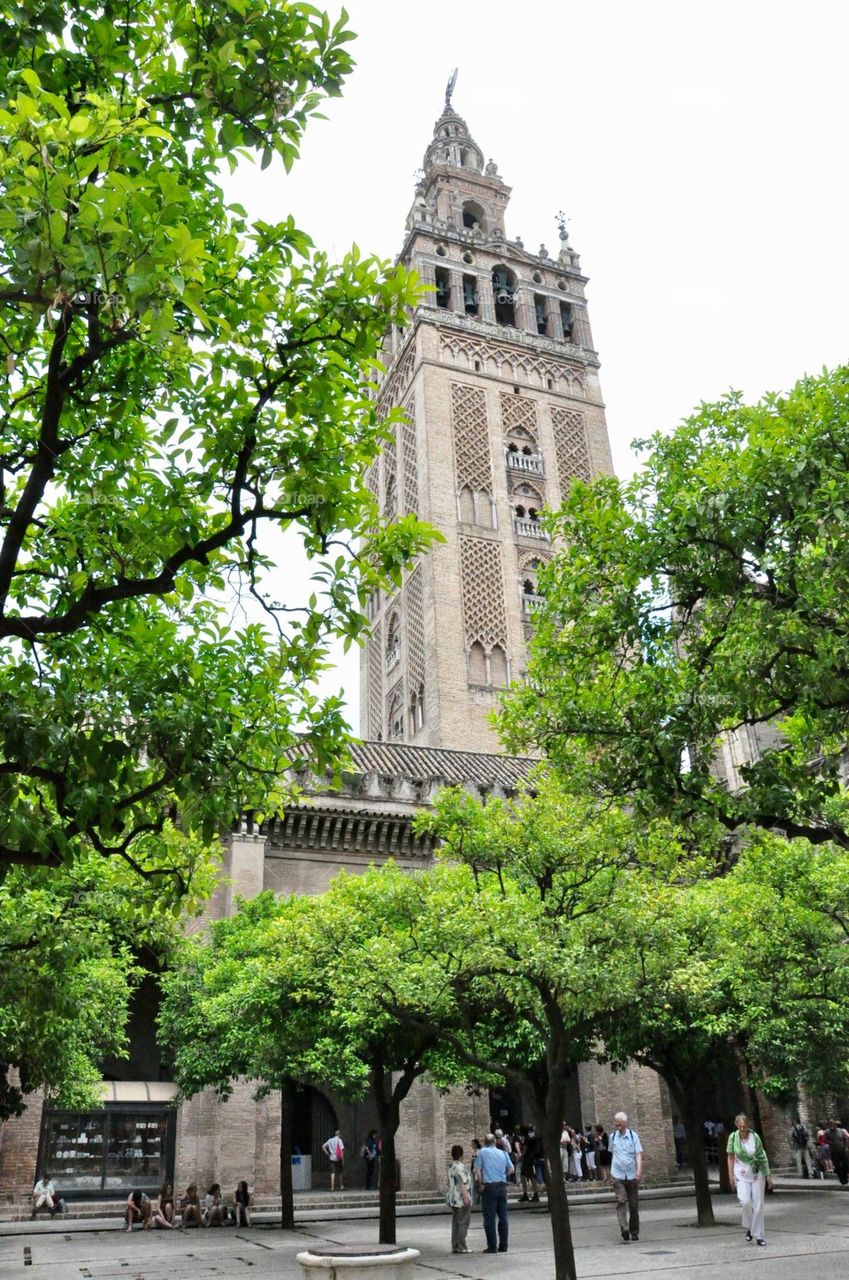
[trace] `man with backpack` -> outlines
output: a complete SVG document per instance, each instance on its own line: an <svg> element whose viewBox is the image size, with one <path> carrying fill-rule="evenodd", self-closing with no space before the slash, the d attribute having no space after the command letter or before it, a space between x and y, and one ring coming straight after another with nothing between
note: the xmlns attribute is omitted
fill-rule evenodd
<svg viewBox="0 0 849 1280"><path fill-rule="evenodd" d="M617 1216L623 1242L639 1241L638 1185L642 1174L642 1146L636 1131L627 1127L627 1115L620 1111L614 1117L614 1128L609 1139L609 1149L612 1155L611 1174L616 1200Z"/></svg>
<svg viewBox="0 0 849 1280"><path fill-rule="evenodd" d="M830 1119L824 1134L829 1150L834 1170L841 1184L846 1186L849 1181L849 1133L836 1120Z"/></svg>
<svg viewBox="0 0 849 1280"><path fill-rule="evenodd" d="M791 1128L791 1142L795 1157L798 1176L808 1179L812 1174L810 1147L810 1137L808 1131L801 1121L797 1120Z"/></svg>

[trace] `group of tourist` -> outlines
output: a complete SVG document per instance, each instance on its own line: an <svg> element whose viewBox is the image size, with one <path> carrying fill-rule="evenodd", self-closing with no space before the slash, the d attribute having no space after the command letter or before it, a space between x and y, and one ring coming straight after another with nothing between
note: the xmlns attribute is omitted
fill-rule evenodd
<svg viewBox="0 0 849 1280"><path fill-rule="evenodd" d="M452 1210L451 1248L454 1253L468 1253L467 1238L473 1204L481 1204L487 1253L507 1252L509 1237L507 1183L521 1182L520 1201L538 1201L546 1185L546 1166L541 1143L532 1125L520 1124L512 1136L495 1127L482 1143L472 1138L470 1165L465 1165L463 1146L453 1145L448 1173L448 1203ZM619 1111L609 1134L601 1124L573 1127L564 1122L560 1139L560 1165L564 1182L600 1181L612 1186L621 1238L626 1243L640 1240L638 1189L642 1176L643 1152L639 1136L629 1125L626 1113ZM130 1232L137 1221L145 1229L222 1226L232 1219L236 1226L251 1226L250 1195L246 1181L239 1182L228 1205L217 1182L201 1197L194 1182L177 1202L170 1183L164 1183L155 1201L141 1190L131 1191L125 1204L125 1229ZM745 1240L764 1247L764 1194L771 1186L770 1165L761 1139L743 1112L735 1117L735 1127L724 1143L730 1183L740 1202ZM842 1185L849 1185L849 1131L832 1118L812 1135L800 1120L795 1123L790 1134L800 1176L835 1173ZM68 1210L46 1170L33 1188L33 1218L41 1209L52 1214ZM344 1142L339 1130L322 1145L331 1169L331 1190L343 1190ZM376 1130L371 1130L361 1146L368 1190L380 1160L381 1144ZM681 1162L684 1134L676 1119L676 1158Z"/></svg>
<svg viewBox="0 0 849 1280"><path fill-rule="evenodd" d="M322 1144L322 1149L328 1159L330 1168L330 1191L344 1190L345 1146L341 1130L336 1130L334 1134ZM364 1164L365 1179L364 1186L367 1191L373 1189L375 1175L379 1168L382 1145L376 1129L371 1129L361 1145L360 1154Z"/></svg>
<svg viewBox="0 0 849 1280"><path fill-rule="evenodd" d="M467 1238L475 1189L479 1190L486 1241L484 1253L507 1252L509 1237L507 1185L518 1169L522 1182L522 1200L538 1200L541 1182L537 1168L542 1152L533 1130L521 1125L511 1142L499 1129L486 1135L483 1147L474 1139L472 1159L468 1168L463 1162L463 1146L452 1146L448 1180L448 1202L452 1210L451 1248L453 1253L469 1253ZM640 1242L640 1222L638 1190L643 1171L643 1149L638 1133L628 1125L627 1115L620 1111L614 1117L614 1126L609 1135L600 1124L580 1131L564 1124L561 1139L561 1163L564 1179L574 1180L603 1171L603 1180L611 1184L614 1194L618 1225L623 1243ZM735 1119L735 1128L726 1141L729 1180L740 1202L745 1240L765 1247L764 1194L771 1185L770 1165L761 1138L751 1127L747 1116L741 1112ZM849 1132L840 1129L840 1148L849 1162ZM591 1155L599 1158L603 1152L608 1159L587 1159ZM830 1131L839 1128L831 1122ZM534 1194L528 1194L532 1181Z"/></svg>
<svg viewBox="0 0 849 1280"><path fill-rule="evenodd" d="M141 1190L134 1190L128 1195L125 1211L125 1230L130 1232L137 1221L145 1229L160 1227L167 1229L181 1229L194 1225L200 1227L224 1226L231 1220L237 1226L251 1226L250 1204L252 1200L245 1180L239 1182L233 1194L232 1203L228 1204L217 1182L212 1184L205 1196L201 1197L196 1183L190 1184L181 1198L176 1201L171 1183L164 1182L155 1201Z"/></svg>
<svg viewBox="0 0 849 1280"><path fill-rule="evenodd" d="M819 1123L812 1134L800 1120L795 1123L791 1131L791 1139L798 1175L804 1178L825 1178L833 1173L842 1185L849 1185L849 1131L835 1119L829 1119L825 1124Z"/></svg>
<svg viewBox="0 0 849 1280"><path fill-rule="evenodd" d="M448 1170L448 1203L452 1210L451 1252L468 1253L467 1238L473 1204L478 1200L481 1206L487 1253L508 1252L509 1226L507 1192L508 1182L522 1181L520 1201L538 1201L545 1186L545 1164L541 1144L532 1126L520 1125L512 1137L497 1128L485 1136L484 1144L473 1138L469 1167L463 1162L464 1148L458 1144L451 1148L452 1162ZM615 1194L618 1220L623 1241L639 1240L639 1215L637 1189L642 1175L642 1147L637 1133L628 1127L626 1114L620 1111L614 1118L614 1129L608 1134L602 1124L576 1129L564 1123L560 1141L560 1165L565 1181L598 1180L611 1183Z"/></svg>

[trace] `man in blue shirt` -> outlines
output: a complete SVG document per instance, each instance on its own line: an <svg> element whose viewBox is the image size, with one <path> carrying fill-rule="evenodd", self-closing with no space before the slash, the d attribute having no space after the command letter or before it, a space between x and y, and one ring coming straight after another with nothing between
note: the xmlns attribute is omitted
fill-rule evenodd
<svg viewBox="0 0 849 1280"><path fill-rule="evenodd" d="M614 1118L615 1127L609 1138L609 1149L612 1155L611 1176L616 1199L617 1214L623 1242L639 1241L638 1185L642 1172L642 1148L639 1137L634 1130L627 1127L627 1115L623 1112L617 1112Z"/></svg>
<svg viewBox="0 0 849 1280"><path fill-rule="evenodd" d="M487 1245L485 1253L508 1252L507 1178L514 1172L514 1167L507 1153L496 1145L494 1133L485 1135L485 1145L476 1157L476 1166L482 1187L482 1213Z"/></svg>

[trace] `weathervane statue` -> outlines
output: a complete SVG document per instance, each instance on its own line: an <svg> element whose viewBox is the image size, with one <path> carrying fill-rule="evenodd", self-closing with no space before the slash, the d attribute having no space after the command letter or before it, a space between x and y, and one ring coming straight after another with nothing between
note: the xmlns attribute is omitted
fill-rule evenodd
<svg viewBox="0 0 849 1280"><path fill-rule="evenodd" d="M451 109L451 98L456 84L458 73L458 69L456 66L450 76L446 87L445 96L445 109Z"/></svg>

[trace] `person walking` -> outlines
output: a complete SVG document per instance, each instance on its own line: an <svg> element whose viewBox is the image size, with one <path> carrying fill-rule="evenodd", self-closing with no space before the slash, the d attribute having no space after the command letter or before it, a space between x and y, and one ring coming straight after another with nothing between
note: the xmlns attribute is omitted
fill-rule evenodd
<svg viewBox="0 0 849 1280"><path fill-rule="evenodd" d="M537 1179L537 1166L540 1150L540 1145L533 1126L523 1126L522 1137L522 1155L520 1168L522 1192L519 1200L528 1200L539 1201L539 1185Z"/></svg>
<svg viewBox="0 0 849 1280"><path fill-rule="evenodd" d="M609 1135L601 1124L595 1125L598 1174L598 1179L607 1184L610 1180L610 1168L612 1157L609 1147Z"/></svg>
<svg viewBox="0 0 849 1280"><path fill-rule="evenodd" d="M470 1174L463 1163L463 1147L458 1144L451 1147L452 1163L448 1170L448 1203L452 1210L452 1225L451 1242L452 1254L469 1253L466 1241L471 1215L471 1189L472 1179Z"/></svg>
<svg viewBox="0 0 849 1280"><path fill-rule="evenodd" d="M828 1146L832 1165L841 1185L849 1184L849 1132L834 1119L830 1119L824 1133L825 1140Z"/></svg>
<svg viewBox="0 0 849 1280"><path fill-rule="evenodd" d="M375 1171L378 1165L379 1147L377 1130L372 1129L364 1140L361 1151L365 1167L365 1190L371 1190Z"/></svg>
<svg viewBox="0 0 849 1280"><path fill-rule="evenodd" d="M514 1167L507 1153L495 1145L495 1135L490 1133L485 1136L485 1145L478 1154L476 1161L482 1187L482 1204L483 1222L487 1243L484 1253L508 1252L508 1237L509 1231L507 1197L507 1180Z"/></svg>
<svg viewBox="0 0 849 1280"><path fill-rule="evenodd" d="M791 1129L791 1139L797 1170L797 1176L807 1179L814 1173L811 1165L810 1142L810 1136L806 1127L799 1118L793 1125Z"/></svg>
<svg viewBox="0 0 849 1280"><path fill-rule="evenodd" d="M638 1185L642 1175L642 1157L643 1151L638 1134L627 1126L627 1114L620 1111L614 1117L614 1129L609 1136L609 1148L611 1155L610 1171L616 1202L617 1216L623 1242L639 1241L639 1230Z"/></svg>
<svg viewBox="0 0 849 1280"><path fill-rule="evenodd" d="M769 1163L760 1136L750 1129L748 1116L741 1112L735 1118L736 1130L728 1136L727 1153L729 1176L732 1188L736 1190L742 1210L742 1224L745 1230L747 1243L754 1238L758 1246L765 1246L764 1225L764 1193L766 1185L771 1183Z"/></svg>
<svg viewBox="0 0 849 1280"><path fill-rule="evenodd" d="M473 1210L481 1205L482 1194L481 1190L480 1175L477 1163L478 1156L483 1146L477 1138L472 1138L471 1143L471 1147L470 1170L472 1178L472 1206Z"/></svg>
<svg viewBox="0 0 849 1280"><path fill-rule="evenodd" d="M596 1178L596 1143L593 1129L590 1124L585 1127L584 1141L586 1165L587 1167L587 1179L593 1182Z"/></svg>
<svg viewBox="0 0 849 1280"><path fill-rule="evenodd" d="M329 1159L330 1165L331 1191L344 1190L343 1176L344 1172L344 1144L341 1131L337 1130L334 1135L324 1142L321 1147Z"/></svg>

